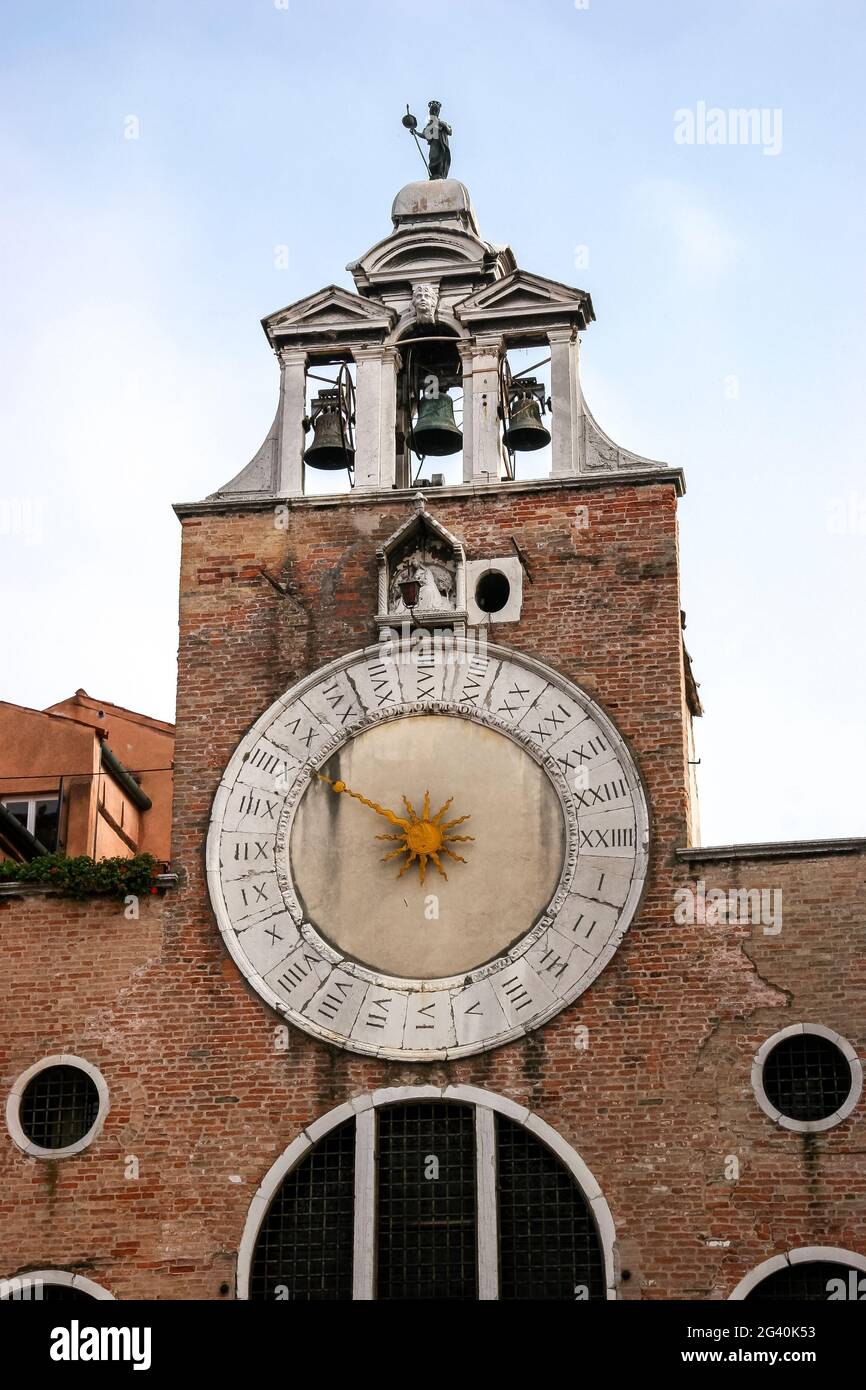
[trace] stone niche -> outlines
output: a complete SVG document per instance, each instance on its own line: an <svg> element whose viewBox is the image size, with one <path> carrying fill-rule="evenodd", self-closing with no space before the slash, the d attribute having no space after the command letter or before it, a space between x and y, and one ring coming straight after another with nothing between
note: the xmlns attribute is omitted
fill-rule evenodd
<svg viewBox="0 0 866 1390"><path fill-rule="evenodd" d="M377 550L378 574L378 606L377 621L380 626L401 629L406 622L422 627L450 627L458 636L466 633L466 562L463 544L427 513L425 499L419 495L414 514ZM411 612L404 601L400 586L402 581L412 579L420 584L418 603Z"/></svg>

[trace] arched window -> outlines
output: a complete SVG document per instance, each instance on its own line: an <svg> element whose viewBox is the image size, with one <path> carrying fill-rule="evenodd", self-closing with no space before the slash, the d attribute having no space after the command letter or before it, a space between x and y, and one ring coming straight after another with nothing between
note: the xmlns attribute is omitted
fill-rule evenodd
<svg viewBox="0 0 866 1390"><path fill-rule="evenodd" d="M468 1087L424 1088L377 1092L318 1120L276 1163L253 1202L239 1257L238 1296L259 1300L477 1300L595 1300L613 1296L612 1225L605 1201L578 1156L542 1121L508 1101Z"/></svg>
<svg viewBox="0 0 866 1390"><path fill-rule="evenodd" d="M744 1276L729 1297L739 1301L859 1301L866 1296L866 1257L854 1252L836 1247L802 1247L770 1258Z"/></svg>
<svg viewBox="0 0 866 1390"><path fill-rule="evenodd" d="M91 1279L79 1274L57 1269L31 1271L26 1274L0 1278L0 1301L53 1302L59 1301L86 1302L93 1300L114 1300L114 1295Z"/></svg>

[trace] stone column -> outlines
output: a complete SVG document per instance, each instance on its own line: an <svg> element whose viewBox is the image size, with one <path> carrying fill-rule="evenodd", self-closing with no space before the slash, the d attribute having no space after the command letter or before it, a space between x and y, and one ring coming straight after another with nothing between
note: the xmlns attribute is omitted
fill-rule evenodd
<svg viewBox="0 0 866 1390"><path fill-rule="evenodd" d="M499 372L501 356L501 339L482 339L460 346L463 365L464 412L463 430L464 438L464 482L499 481L504 474L504 458L501 440L502 426L498 412L500 391Z"/></svg>
<svg viewBox="0 0 866 1390"><path fill-rule="evenodd" d="M552 476L569 476L579 473L582 450L584 422L579 375L579 343L576 330L572 325L548 330L548 335L551 351L552 450Z"/></svg>
<svg viewBox="0 0 866 1390"><path fill-rule="evenodd" d="M303 454L305 444L303 422L306 411L306 373L307 355L302 349L284 348L279 353L281 368L280 420L279 435L279 471L277 483L277 495L281 497L302 496L304 489L304 473Z"/></svg>
<svg viewBox="0 0 866 1390"><path fill-rule="evenodd" d="M357 370L356 379L355 488L360 489L393 488L396 480L396 393L398 354L394 347L376 347L355 350L353 355Z"/></svg>

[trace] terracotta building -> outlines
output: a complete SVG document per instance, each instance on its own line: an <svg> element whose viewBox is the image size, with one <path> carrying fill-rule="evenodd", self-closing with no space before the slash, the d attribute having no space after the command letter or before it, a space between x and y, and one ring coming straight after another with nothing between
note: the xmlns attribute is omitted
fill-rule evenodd
<svg viewBox="0 0 866 1390"><path fill-rule="evenodd" d="M2 1273L41 1279L54 1294L179 1299L632 1299L827 1298L866 1269L866 1113L860 1091L866 1038L866 840L699 848L691 728L700 707L685 648L676 538L683 472L617 446L594 420L579 384L579 343L595 317L589 294L519 269L511 249L483 239L464 185L447 179L406 186L393 203L391 232L350 266L354 289L331 286L263 320L282 372L278 416L252 463L206 500L176 506L183 533L172 865L179 887L142 903L134 921L112 902L72 903L11 889L0 900L6 959Z"/></svg>
<svg viewBox="0 0 866 1390"><path fill-rule="evenodd" d="M0 701L0 857L25 860L39 853L61 851L69 856L126 857L145 852L166 863L170 855L174 726L93 698L80 691L42 712Z"/></svg>

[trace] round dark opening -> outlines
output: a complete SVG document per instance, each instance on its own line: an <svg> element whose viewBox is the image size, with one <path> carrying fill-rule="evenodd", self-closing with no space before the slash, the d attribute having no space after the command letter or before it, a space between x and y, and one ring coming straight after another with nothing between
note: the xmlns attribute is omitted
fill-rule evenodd
<svg viewBox="0 0 866 1390"><path fill-rule="evenodd" d="M805 1262L790 1265L769 1275L745 1295L745 1301L782 1301L789 1302L793 1300L816 1301L828 1300L832 1291L838 1299L838 1280L847 1288L851 1284L850 1274L854 1274L854 1289L858 1288L859 1280L863 1277L862 1272L840 1263L830 1262ZM853 1296L858 1297L856 1291Z"/></svg>
<svg viewBox="0 0 866 1390"><path fill-rule="evenodd" d="M495 613L501 611L507 603L510 595L510 583L502 572L494 570L488 570L479 577L476 586L475 600L479 608L485 613Z"/></svg>
<svg viewBox="0 0 866 1390"><path fill-rule="evenodd" d="M786 1118L801 1122L820 1121L833 1115L847 1100L851 1090L852 1080L850 1064L836 1044L816 1034L802 1033L782 1040L770 1052L763 1066L763 1086L769 1101Z"/></svg>
<svg viewBox="0 0 866 1390"><path fill-rule="evenodd" d="M46 1149L62 1149L77 1143L87 1135L96 1120L99 1107L98 1091L90 1076L79 1068L65 1065L45 1067L31 1079L24 1091L20 1107L20 1123L25 1134L32 1143Z"/></svg>

